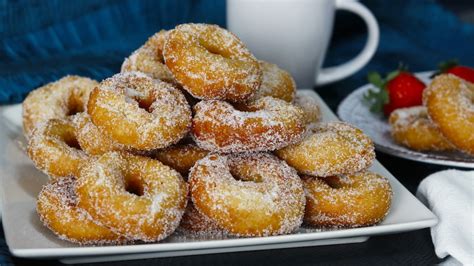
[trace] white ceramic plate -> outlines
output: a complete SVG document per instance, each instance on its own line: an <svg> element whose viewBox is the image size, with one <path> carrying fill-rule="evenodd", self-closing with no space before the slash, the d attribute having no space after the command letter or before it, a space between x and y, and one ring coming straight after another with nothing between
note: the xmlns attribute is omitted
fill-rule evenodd
<svg viewBox="0 0 474 266"><path fill-rule="evenodd" d="M3 213L3 225L7 243L13 255L28 258L56 258L68 263L75 263L135 259L228 252L310 246L360 242L365 241L372 235L394 233L424 228L432 226L437 223L437 218L405 188L382 166L376 161L371 169L389 178L394 193L391 211L383 222L377 226L349 229L329 230L301 229L293 234L277 236L256 238L210 238L193 236L176 233L160 243L123 246L82 247L60 240L44 226L40 222L35 211L35 199L41 188L47 181L47 177L35 168L22 149L24 145L24 139L21 132L21 105L0 108L0 146L3 150L0 154L0 167ZM329 121L338 119L314 92L309 90L298 92L309 97L313 97L318 100L322 109L324 120Z"/></svg>
<svg viewBox="0 0 474 266"><path fill-rule="evenodd" d="M460 167L470 168L474 168L474 157L457 151L429 152L422 152L411 150L395 142L390 135L390 125L385 117L371 113L368 108L363 102L363 95L374 86L370 84L367 84L354 91L343 100L340 104L337 112L341 120L348 122L357 126L370 136L374 142L377 150L399 157L421 162ZM430 76L433 72L424 72L418 73L415 75L427 84L430 82Z"/></svg>

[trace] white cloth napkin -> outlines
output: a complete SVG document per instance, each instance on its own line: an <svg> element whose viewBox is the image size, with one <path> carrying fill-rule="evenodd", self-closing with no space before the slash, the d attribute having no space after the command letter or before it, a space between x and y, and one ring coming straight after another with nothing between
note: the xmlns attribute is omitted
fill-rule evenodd
<svg viewBox="0 0 474 266"><path fill-rule="evenodd" d="M451 265L474 265L474 211L473 207L474 201L474 171L444 170L433 174L424 179L419 185L417 193L417 197L425 203L435 214L439 220L438 224L431 228L431 234L437 256L440 258L448 257L445 263Z"/></svg>

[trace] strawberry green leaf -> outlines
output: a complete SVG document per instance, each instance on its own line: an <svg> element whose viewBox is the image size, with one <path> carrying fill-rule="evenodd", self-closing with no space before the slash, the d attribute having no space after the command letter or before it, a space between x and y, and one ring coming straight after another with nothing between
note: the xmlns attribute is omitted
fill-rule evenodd
<svg viewBox="0 0 474 266"><path fill-rule="evenodd" d="M384 82L380 74L376 72L372 71L368 73L367 78L370 83L379 88L382 88L384 84Z"/></svg>
<svg viewBox="0 0 474 266"><path fill-rule="evenodd" d="M446 72L453 67L459 65L459 61L456 59L452 59L445 61L441 62L438 64L438 68L439 70L434 73L430 76L430 78L434 78L436 76Z"/></svg>
<svg viewBox="0 0 474 266"><path fill-rule="evenodd" d="M386 81L387 82L388 82L393 79L400 74L401 71L399 70L395 70L397 71L393 71L387 74Z"/></svg>
<svg viewBox="0 0 474 266"><path fill-rule="evenodd" d="M384 88L378 88L374 89L370 89L364 94L363 98L363 102L367 105L369 106L369 110L374 113L378 113L378 114L382 113L384 105L388 103L389 102L389 98L388 93Z"/></svg>

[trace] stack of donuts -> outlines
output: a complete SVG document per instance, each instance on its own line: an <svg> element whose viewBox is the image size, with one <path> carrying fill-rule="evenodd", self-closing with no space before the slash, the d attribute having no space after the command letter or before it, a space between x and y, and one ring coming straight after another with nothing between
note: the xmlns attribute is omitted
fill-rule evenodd
<svg viewBox="0 0 474 266"><path fill-rule="evenodd" d="M397 109L389 116L389 122L391 126L391 133L395 141L414 150L427 151L449 151L458 150L470 155L474 155L474 84L451 74L442 74L435 77L423 93L423 106L419 106Z"/></svg>
<svg viewBox="0 0 474 266"><path fill-rule="evenodd" d="M257 60L235 35L215 25L183 24L172 30L158 32L124 61L121 72L100 82L77 76L68 76L32 91L23 103L23 122L28 154L36 166L51 178L38 195L37 209L41 222L62 239L85 245L117 244L160 241L178 229L188 233L206 233L215 232L238 237L266 236L292 233L304 223L318 227L356 227L379 223L388 212L391 200L391 188L386 178L367 171L375 157L372 141L358 129L341 122L322 123L319 108L314 100L295 96L295 84L290 74L273 64Z"/></svg>

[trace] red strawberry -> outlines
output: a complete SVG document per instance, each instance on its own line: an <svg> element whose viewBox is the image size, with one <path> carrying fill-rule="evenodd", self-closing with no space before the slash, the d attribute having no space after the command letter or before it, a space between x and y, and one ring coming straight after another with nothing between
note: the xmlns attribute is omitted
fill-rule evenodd
<svg viewBox="0 0 474 266"><path fill-rule="evenodd" d="M472 83L474 83L474 69L466 66L455 66L446 71L446 73L450 73L455 75L463 79Z"/></svg>
<svg viewBox="0 0 474 266"><path fill-rule="evenodd" d="M386 78L382 79L378 73L372 72L368 74L368 80L378 88L378 91L371 90L363 97L371 106L371 111L379 113L383 110L384 116L389 116L392 111L399 108L415 106L422 104L422 93L426 85L412 74L405 70L398 70L388 74Z"/></svg>
<svg viewBox="0 0 474 266"><path fill-rule="evenodd" d="M439 63L439 71L434 74L434 76L443 73L449 73L457 76L463 79L472 83L474 83L474 69L470 67L466 66L459 65L457 60L450 60L443 62Z"/></svg>

